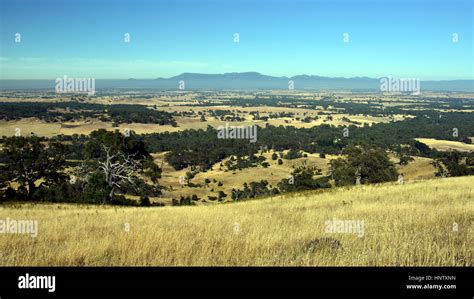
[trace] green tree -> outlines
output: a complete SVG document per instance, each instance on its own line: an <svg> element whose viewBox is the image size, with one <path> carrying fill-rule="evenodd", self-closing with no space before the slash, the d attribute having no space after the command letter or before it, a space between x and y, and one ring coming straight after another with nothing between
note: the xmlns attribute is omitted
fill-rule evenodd
<svg viewBox="0 0 474 299"><path fill-rule="evenodd" d="M321 170L316 168L310 168L303 165L293 170L290 178L284 179L278 183L278 189L282 192L288 192L308 190L323 188L329 188L330 186L328 177L316 178L313 177L321 174Z"/></svg>
<svg viewBox="0 0 474 299"><path fill-rule="evenodd" d="M290 149L286 155L285 154L285 158L289 160L294 159L301 158L302 156L302 155L301 151L293 149Z"/></svg>
<svg viewBox="0 0 474 299"><path fill-rule="evenodd" d="M438 171L437 176L448 176L452 177L459 176L474 175L474 169L472 163L472 157L468 157L464 158L461 152L455 151L447 152L442 154L442 155L439 159L435 159L434 164L436 168L437 166Z"/></svg>
<svg viewBox="0 0 474 299"><path fill-rule="evenodd" d="M49 142L47 146L38 136L22 137L15 137L4 138L3 149L3 154L5 158L5 164L0 168L5 181L18 183L20 187L27 188L27 198L32 199L34 194L38 189L65 181L67 177L63 172L65 165L65 159L64 148L61 143ZM39 180L43 182L38 186L36 185Z"/></svg>
<svg viewBox="0 0 474 299"><path fill-rule="evenodd" d="M0 200L3 199L5 194L7 185L7 181L6 176L2 173L0 173Z"/></svg>
<svg viewBox="0 0 474 299"><path fill-rule="evenodd" d="M361 183L379 183L389 181L395 181L399 175L394 165L390 160L385 150L373 146L365 145L360 145L358 146L347 146L342 153L346 155L346 158L340 158L330 161L330 170L332 178L334 179L337 186L351 185L356 183L357 177L359 177Z"/></svg>

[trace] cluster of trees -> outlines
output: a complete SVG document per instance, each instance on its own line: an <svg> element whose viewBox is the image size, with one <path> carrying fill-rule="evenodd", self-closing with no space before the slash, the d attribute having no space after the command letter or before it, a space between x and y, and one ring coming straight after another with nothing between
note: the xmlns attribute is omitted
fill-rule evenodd
<svg viewBox="0 0 474 299"><path fill-rule="evenodd" d="M159 152L168 151L166 158L167 162L177 170L183 169L187 167L194 166L204 170L210 169L216 163L232 155L242 157L258 153L258 147L247 140L239 139L217 139L217 130L209 126L206 130L188 130L170 133L170 132L143 135L143 139L149 144L151 152Z"/></svg>
<svg viewBox="0 0 474 299"><path fill-rule="evenodd" d="M263 156L258 156L252 153L249 157L245 157L237 156L238 157L231 156L231 158L225 163L224 164L227 168L229 170L241 170L245 168L255 167L259 165L261 165L264 167L268 167L269 163L265 162L266 158Z"/></svg>
<svg viewBox="0 0 474 299"><path fill-rule="evenodd" d="M243 113L241 112L234 111L228 110L208 110L207 113L211 116L218 120L225 121L233 122L240 121L245 121L245 117L241 117L238 113ZM204 115L205 114L200 115L203 117Z"/></svg>
<svg viewBox="0 0 474 299"><path fill-rule="evenodd" d="M292 192L310 190L325 188L331 187L328 177L315 178L315 176L321 175L321 170L316 168L307 167L304 165L302 165L293 170L289 178L285 179L278 183L278 188L280 192Z"/></svg>
<svg viewBox="0 0 474 299"><path fill-rule="evenodd" d="M18 194L27 198L33 198L42 187L60 184L68 177L63 172L65 165L65 158L62 144L54 142L49 143L47 147L45 143L39 138L35 136L29 137L14 137L6 138L2 145L3 163L0 167L4 188L8 182L18 184ZM6 193L9 194L16 191L10 187ZM40 186L36 186L36 182L41 180Z"/></svg>
<svg viewBox="0 0 474 299"><path fill-rule="evenodd" d="M369 145L362 145L358 146L349 146L344 149L343 153L346 157L331 160L330 165L330 169L331 177L337 186L354 185L357 181L361 184L378 183L397 180L398 174L394 164L390 160L385 150Z"/></svg>
<svg viewBox="0 0 474 299"><path fill-rule="evenodd" d="M339 153L344 146L344 142L334 143L334 137L341 135L342 130L335 127L327 126L321 126L316 130L312 131L308 129L297 129L293 127L275 127L270 125L265 128L259 128L257 142L252 143L244 139L221 139L217 138L217 130L209 126L204 130L188 130L169 133L169 132L144 135L144 139L150 146L150 150L154 152L160 152L167 151L166 159L177 171L193 165L198 166L203 169L209 169L214 164L220 162L227 157L231 156L242 157L255 155L264 148L280 151L292 149L313 152Z"/></svg>
<svg viewBox="0 0 474 299"><path fill-rule="evenodd" d="M284 154L284 158L289 160L296 159L303 157L304 154L299 150L292 148L291 148L285 156Z"/></svg>
<svg viewBox="0 0 474 299"><path fill-rule="evenodd" d="M232 189L232 194L231 196L233 200L241 200L251 198L257 198L255 197L277 194L280 192L277 188L270 187L268 181L264 180L259 181L261 182L252 182L248 184L244 183L242 190L236 189Z"/></svg>
<svg viewBox="0 0 474 299"><path fill-rule="evenodd" d="M267 115L265 116L261 116L259 112L260 111L253 111L249 113L249 114L253 116L253 120L259 120L268 121L268 119L289 118L293 118L295 117L295 113L291 112L274 112L276 113L271 112Z"/></svg>
<svg viewBox="0 0 474 299"><path fill-rule="evenodd" d="M65 146L61 143L53 141L46 142L35 136L21 137L10 137L2 139L2 165L0 165L2 197L5 200L37 200L57 202L105 203L109 204L136 205L136 201L128 200L126 194L141 196L140 204L149 205L148 196L157 196L161 194L161 187L158 183L162 171L153 161L143 141L139 140L134 134L126 137L117 131L111 132L102 129L91 133L83 148L83 160L80 166L65 171L66 161ZM18 188L12 188L10 184L17 184Z"/></svg>
<svg viewBox="0 0 474 299"><path fill-rule="evenodd" d="M181 196L179 200L178 200L174 198L172 200L172 206L178 206L195 205L196 200L197 201L199 201L199 198L197 197L198 196L194 194L191 196Z"/></svg>
<svg viewBox="0 0 474 299"><path fill-rule="evenodd" d="M452 152L446 152L439 158L434 161L434 165L437 169L437 176L450 177L459 176L474 175L474 154L471 153L469 156L463 156L460 152L454 151Z"/></svg>

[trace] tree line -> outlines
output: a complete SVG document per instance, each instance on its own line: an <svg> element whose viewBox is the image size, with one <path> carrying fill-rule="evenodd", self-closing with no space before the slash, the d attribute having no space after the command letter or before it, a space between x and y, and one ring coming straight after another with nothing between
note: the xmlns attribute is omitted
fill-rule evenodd
<svg viewBox="0 0 474 299"><path fill-rule="evenodd" d="M82 120L88 118L96 118L102 121L108 121L114 124L127 123L150 123L164 125L168 124L176 126L177 124L171 113L151 109L143 105L121 104L105 105L101 104L85 103L71 101L69 102L61 102L57 103L49 102L0 102L0 120L16 120L33 117L40 119L47 122L61 122Z"/></svg>

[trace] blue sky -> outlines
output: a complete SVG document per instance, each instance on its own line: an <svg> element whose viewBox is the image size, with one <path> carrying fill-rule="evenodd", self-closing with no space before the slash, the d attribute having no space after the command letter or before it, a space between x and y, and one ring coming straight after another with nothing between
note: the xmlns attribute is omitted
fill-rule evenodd
<svg viewBox="0 0 474 299"><path fill-rule="evenodd" d="M373 77L393 76L425 79L473 79L473 0L429 0L380 0L312 0L154 0L0 0L0 79L53 79L64 75L82 77L119 79L124 78L146 78L169 77L185 72L217 73L254 71L277 76L289 76L304 74L338 77L368 76ZM124 33L130 33L130 43L124 42ZM21 33L21 42L15 42L15 33ZM349 41L344 43L343 33L348 33ZM239 33L239 42L234 42L234 33ZM458 42L453 42L453 32L459 36Z"/></svg>

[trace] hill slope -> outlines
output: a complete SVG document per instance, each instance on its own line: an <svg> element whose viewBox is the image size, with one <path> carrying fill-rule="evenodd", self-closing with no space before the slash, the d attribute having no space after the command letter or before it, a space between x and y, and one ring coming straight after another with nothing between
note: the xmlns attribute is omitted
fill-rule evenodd
<svg viewBox="0 0 474 299"><path fill-rule="evenodd" d="M474 208L474 177L456 178L439 179L398 185L390 184L337 189L327 192L309 192L223 205L191 207L137 208L46 204L0 205L0 219L33 219L39 221L39 232L36 240L27 235L0 234L0 265L344 265L437 265L473 265L472 253ZM326 233L325 220L362 220L364 225L363 238L354 233Z"/></svg>

